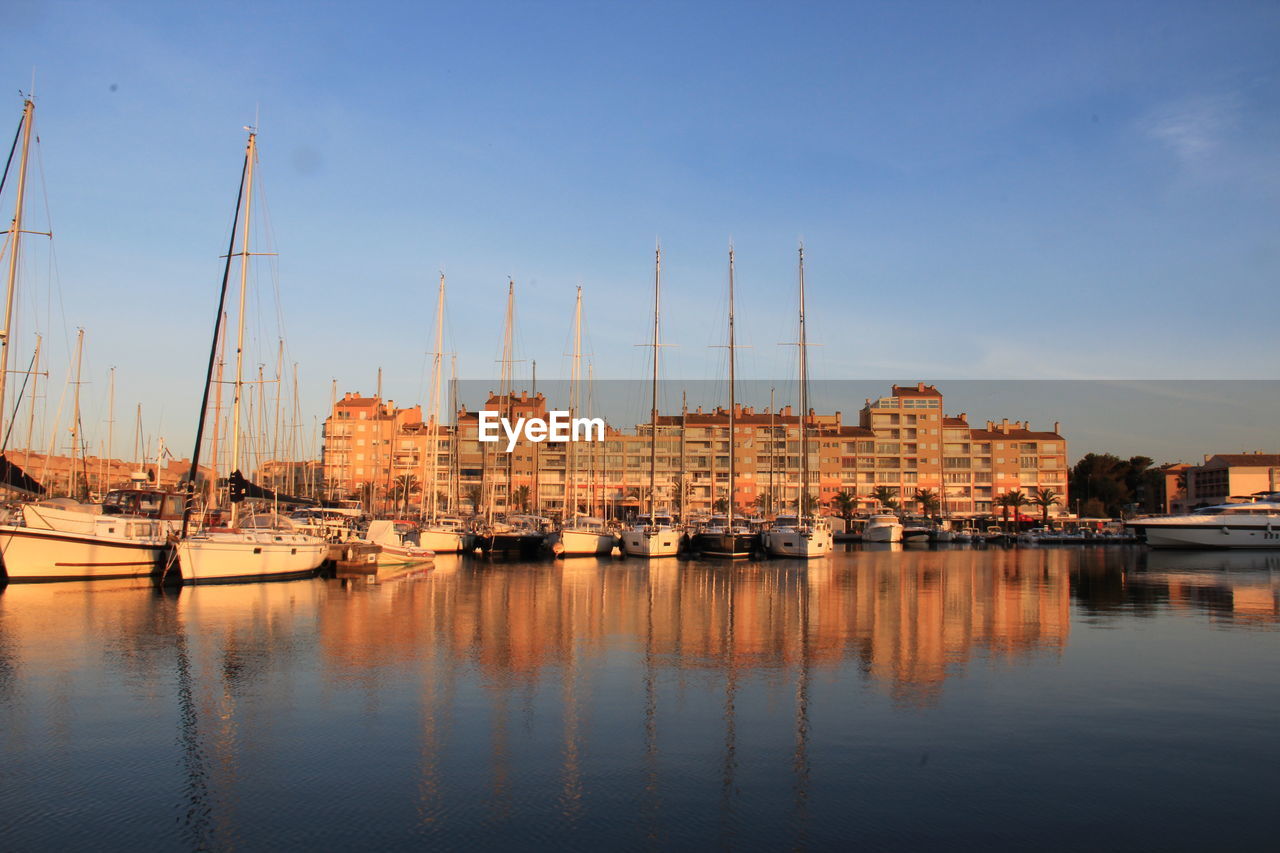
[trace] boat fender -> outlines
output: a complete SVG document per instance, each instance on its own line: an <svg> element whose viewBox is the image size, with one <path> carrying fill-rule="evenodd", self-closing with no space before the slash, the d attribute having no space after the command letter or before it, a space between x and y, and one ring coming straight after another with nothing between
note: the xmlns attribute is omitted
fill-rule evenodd
<svg viewBox="0 0 1280 853"><path fill-rule="evenodd" d="M1226 525L1222 525L1221 532L1225 535L1229 535L1229 529Z"/></svg>

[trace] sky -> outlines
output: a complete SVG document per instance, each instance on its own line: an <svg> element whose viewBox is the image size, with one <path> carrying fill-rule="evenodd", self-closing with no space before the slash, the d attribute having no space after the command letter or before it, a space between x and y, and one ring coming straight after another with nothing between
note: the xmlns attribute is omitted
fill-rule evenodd
<svg viewBox="0 0 1280 853"><path fill-rule="evenodd" d="M373 394L382 368L383 396L404 405L426 400L438 275L447 274L446 343L464 378L497 376L508 278L516 285L517 378L566 376L575 286L583 286L587 357L601 380L647 376L655 245L663 246L662 376L669 379L724 379L728 245L735 246L738 377L766 382L794 375L797 258L804 242L811 372L819 380L949 381L1274 379L1280 231L1280 4L1244 2L1010 3L369 3L168 3L7 1L0 81L8 81L10 133L34 84L38 137L26 226L55 236L25 238L11 369L25 369L37 330L47 338L38 418L46 432L57 424L77 326L87 330L81 405L92 446L104 443L109 369L115 367L115 453L130 455L135 407L141 403L146 434L183 449L192 439L248 125L257 127L261 178L254 250L279 253L255 265L247 372L274 375L281 317L289 365L298 364L301 421L323 418L333 389ZM1138 446L1157 433L1173 459L1219 450L1280 449L1266 411L1252 412L1229 429L1172 425L1156 403L1119 416L1106 392L1094 400L1040 394L1034 405L998 398L970 417L1062 420L1073 454ZM826 405L855 412L862 399ZM11 184L0 201L11 217Z"/></svg>

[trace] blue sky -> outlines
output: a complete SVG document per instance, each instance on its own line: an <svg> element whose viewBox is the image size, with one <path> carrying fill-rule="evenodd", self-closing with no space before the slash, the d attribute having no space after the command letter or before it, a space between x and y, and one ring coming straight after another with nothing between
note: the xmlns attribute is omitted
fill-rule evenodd
<svg viewBox="0 0 1280 853"><path fill-rule="evenodd" d="M814 374L821 378L975 379L1008 378L1274 378L1280 203L1280 7L1273 3L381 3L368 8L319 3L100 4L10 0L0 64L14 127L34 69L42 169L31 227L53 218L53 251L30 242L15 362L37 327L53 341L51 413L56 407L76 325L88 329L86 422L105 417L106 369L117 365L117 421L141 401L147 426L183 448L191 436L246 126L256 121L290 362L298 362L307 419L327 407L330 385L371 393L381 365L387 398L421 400L438 270L449 275L448 346L465 377L495 374L507 276L517 281L520 370L562 375L575 284L583 285L596 376L643 377L654 241L664 248L664 376L721 377L727 242L736 243L741 376L759 380L792 375L795 297L795 245L805 240ZM251 325L256 362L275 363L273 295ZM1006 413L1065 425L1106 412L1044 410Z"/></svg>

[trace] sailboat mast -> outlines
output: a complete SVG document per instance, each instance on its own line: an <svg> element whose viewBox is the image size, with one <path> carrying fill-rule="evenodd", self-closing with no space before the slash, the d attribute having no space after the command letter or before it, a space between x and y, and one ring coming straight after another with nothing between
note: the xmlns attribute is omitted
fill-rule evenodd
<svg viewBox="0 0 1280 853"><path fill-rule="evenodd" d="M571 368L570 403L570 422L577 417L581 402L580 384L582 288L577 286L574 322L573 350ZM564 516L568 521L577 515L577 505L578 487L576 442L570 441L568 449L569 455L569 489Z"/></svg>
<svg viewBox="0 0 1280 853"><path fill-rule="evenodd" d="M38 381L41 374L41 362L42 336L37 333L35 349L33 357L32 380L32 391L28 413L28 428L25 454L23 467L27 469L30 465L30 457L33 440L36 403L38 396Z"/></svg>
<svg viewBox="0 0 1280 853"><path fill-rule="evenodd" d="M197 476L204 428L209 400L209 392L218 351L218 343L222 328L227 288L235 239L236 227L243 204L245 184L250 171L254 148L254 135L251 131L247 146L235 211L232 230L225 262L215 323L215 328L206 373L206 378L194 447L187 485L187 498L185 502L181 534L184 538L188 531L191 514L194 508L195 481ZM141 408L139 404L139 427L141 422Z"/></svg>
<svg viewBox="0 0 1280 853"><path fill-rule="evenodd" d="M435 524L438 512L437 501L440 407L442 373L443 317L445 302L445 276L441 271L438 289L436 312L435 349L433 356L433 372L431 398L431 410L432 436L430 464L430 497L424 499L424 508L430 500L430 521Z"/></svg>
<svg viewBox="0 0 1280 853"><path fill-rule="evenodd" d="M660 245L656 248L655 260L654 311L653 334L653 366L651 386L651 410L649 511L650 524L656 524L656 445L658 408L657 401L659 346L660 286L661 250Z"/></svg>
<svg viewBox="0 0 1280 853"><path fill-rule="evenodd" d="M729 249L728 349L729 355L729 477L727 519L727 533L732 536L734 519L736 476L735 434L736 430L736 352L734 308L734 250L731 242Z"/></svg>
<svg viewBox="0 0 1280 853"><path fill-rule="evenodd" d="M84 329L79 327L77 337L76 359L73 401L73 412L71 428L72 445L70 477L68 487L68 495L72 497L78 497L81 491L76 480L76 470L80 457L80 396L82 357L84 334ZM85 485L87 489L87 476Z"/></svg>
<svg viewBox="0 0 1280 853"><path fill-rule="evenodd" d="M241 257L237 339L233 398L232 429L231 472L239 471L240 461L240 441L241 435L240 412L243 387L243 377L242 373L245 323L244 318L247 290L250 227L251 223L253 184L253 174L256 158L256 133L250 132L246 152L243 229L241 243ZM231 503L230 527L236 527L238 518L238 503Z"/></svg>
<svg viewBox="0 0 1280 853"><path fill-rule="evenodd" d="M806 504L809 495L808 402L807 351L805 309L804 259L802 243L799 247L799 266L798 271L799 293L799 348L800 400L801 474L801 490L798 503L797 520L805 518Z"/></svg>
<svg viewBox="0 0 1280 853"><path fill-rule="evenodd" d="M30 144L33 122L34 102L28 97L24 102L22 125L23 144L20 158L16 194L15 211L10 230L4 323L4 328L0 332L0 435L3 431L10 345L13 341L14 306L21 235L23 231L23 217Z"/></svg>
<svg viewBox="0 0 1280 853"><path fill-rule="evenodd" d="M111 463L113 456L114 410L115 374L116 369L113 365L109 370L108 400L108 434L107 445L103 467L103 476L100 482L100 490L104 493L109 487L109 482Z"/></svg>

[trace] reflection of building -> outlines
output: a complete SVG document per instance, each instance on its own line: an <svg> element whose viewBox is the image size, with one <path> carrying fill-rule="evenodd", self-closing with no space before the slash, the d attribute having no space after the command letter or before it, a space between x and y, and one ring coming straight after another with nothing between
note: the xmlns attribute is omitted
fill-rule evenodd
<svg viewBox="0 0 1280 853"><path fill-rule="evenodd" d="M1206 506L1225 502L1229 497L1250 495L1260 492L1280 492L1280 454L1255 453L1206 455L1203 465L1189 467L1186 471L1186 502L1189 507Z"/></svg>
<svg viewBox="0 0 1280 853"><path fill-rule="evenodd" d="M434 573L387 596L334 599L331 618L322 619L320 641L333 668L370 678L369 670L418 658L423 648L443 647L449 657L471 659L493 684L538 683L587 648L599 653L620 644L684 672L768 672L782 667L833 668L856 666L900 701L916 703L936 700L943 683L977 654L1012 658L1065 648L1069 633L1069 567L1075 551L1029 549L1005 552L861 552L856 573L833 560L810 564L808 572L729 573L700 565L656 562L647 573L591 560L552 565Z"/></svg>
<svg viewBox="0 0 1280 853"><path fill-rule="evenodd" d="M631 434L609 429L604 442L575 445L520 441L511 454L504 453L506 442L483 445L476 440L477 412L460 409L456 422L437 431L424 423L420 407L396 409L393 404L348 393L325 421L324 478L333 496L352 496L369 485L381 494L393 494L401 478L413 478L410 487L415 504L434 477L437 493L465 509L474 494L502 509L515 502L540 512L559 513L565 509L570 467L577 469L577 506L594 513L621 514L648 503L651 425L641 424ZM884 486L909 504L917 491L945 492L947 512L959 515L991 514L995 497L1013 490L1053 489L1061 512L1068 506L1066 444L1056 423L1050 431L1033 431L1027 423L1004 420L971 427L965 414L944 416L942 392L921 383L914 386L893 386L889 396L866 402L855 425L844 423L841 413L809 413L811 494L827 507L839 492L853 493L863 511L876 508L873 492ZM775 508L794 507L799 498L800 415L788 406L772 411L740 406L736 413L736 434L730 442L728 411L696 409L658 417L656 431L657 504L676 510L683 500L691 514L706 513L728 498L729 447L737 447L735 501L744 510L761 506L770 494ZM512 417L545 417L551 405L542 395L519 394L509 400ZM491 393L483 409L506 412L507 398ZM579 453L577 464L571 466L570 453Z"/></svg>

